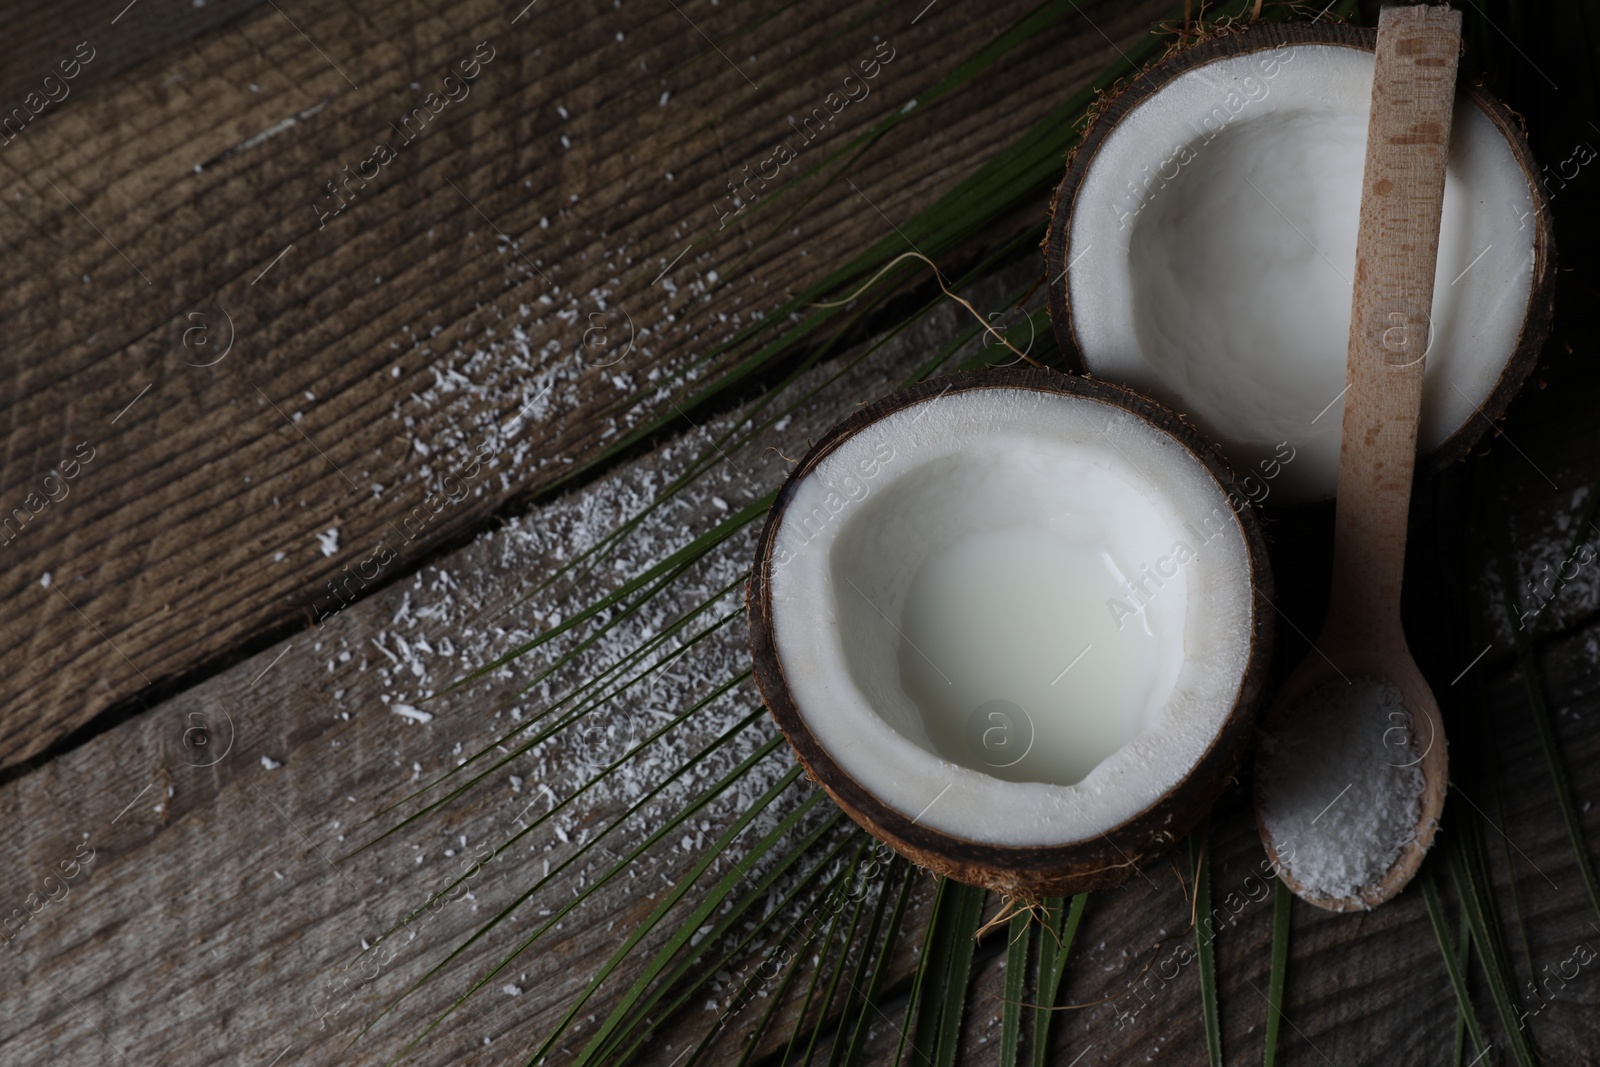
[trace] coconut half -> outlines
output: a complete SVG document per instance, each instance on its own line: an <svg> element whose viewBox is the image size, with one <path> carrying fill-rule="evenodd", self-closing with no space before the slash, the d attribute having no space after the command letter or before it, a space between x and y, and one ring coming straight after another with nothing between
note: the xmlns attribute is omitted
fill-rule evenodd
<svg viewBox="0 0 1600 1067"><path fill-rule="evenodd" d="M1376 31L1344 26L1264 24L1179 51L1139 76L1098 115L1076 151L1057 192L1046 247L1053 326L1075 369L1134 387L1181 411L1221 446L1236 472L1271 471L1274 496L1283 501L1327 499L1336 486L1356 241ZM1555 248L1536 165L1511 112L1470 87L1458 95L1451 136L1418 451L1439 466L1462 457L1501 414L1530 371L1550 326ZM1286 445L1294 462L1277 464Z"/></svg>
<svg viewBox="0 0 1600 1067"><path fill-rule="evenodd" d="M1256 518L1214 451L1169 410L1116 385L1044 371L1019 370L962 374L924 383L864 408L828 432L801 461L780 492L761 536L748 598L755 677L772 713L810 774L855 821L910 859L939 873L1028 899L1117 884L1193 826L1237 764L1250 736L1271 642L1270 571Z"/></svg>

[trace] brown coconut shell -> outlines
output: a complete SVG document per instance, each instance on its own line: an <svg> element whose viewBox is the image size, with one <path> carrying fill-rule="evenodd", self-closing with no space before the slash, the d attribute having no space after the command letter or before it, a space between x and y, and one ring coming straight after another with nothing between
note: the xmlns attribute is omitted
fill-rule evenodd
<svg viewBox="0 0 1600 1067"><path fill-rule="evenodd" d="M903 856L936 873L1027 901L1112 886L1129 878L1139 865L1161 854L1197 824L1230 779L1251 742L1270 657L1273 634L1273 579L1260 524L1253 507L1218 453L1175 412L1122 386L1047 370L1009 369L960 373L925 382L866 406L828 431L801 460L780 491L761 534L747 597L754 676L770 710L807 772L855 822ZM798 488L819 463L846 440L911 404L949 394L988 388L1035 390L1098 401L1136 415L1153 429L1175 439L1200 460L1232 504L1237 525L1248 549L1255 598L1249 656L1234 705L1206 752L1163 799L1093 839L1065 845L1014 847L963 839L936 830L883 803L866 784L847 774L815 737L792 696L773 627L770 570L778 529Z"/></svg>
<svg viewBox="0 0 1600 1067"><path fill-rule="evenodd" d="M1046 297L1053 328L1068 369L1079 374L1092 374L1074 331L1069 297L1071 281L1068 242L1078 192L1101 147L1125 116L1183 73L1227 57L1300 45L1328 45L1375 52L1377 30L1335 23L1260 23L1240 32L1220 35L1174 52L1141 73L1105 103L1097 113L1069 159L1066 174L1052 197L1050 225L1043 244L1050 284ZM1490 427L1500 420L1531 372L1549 334L1554 311L1555 245L1545 191L1536 179L1539 169L1515 112L1480 88L1469 84L1457 90L1480 109L1501 132L1526 176L1535 208L1534 260L1528 302L1520 334L1487 401L1426 459L1432 473L1466 457Z"/></svg>

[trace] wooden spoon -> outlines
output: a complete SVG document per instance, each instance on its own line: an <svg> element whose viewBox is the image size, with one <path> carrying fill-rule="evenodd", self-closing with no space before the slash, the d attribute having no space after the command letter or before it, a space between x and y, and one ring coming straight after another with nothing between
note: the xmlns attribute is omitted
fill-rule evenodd
<svg viewBox="0 0 1600 1067"><path fill-rule="evenodd" d="M1262 780L1295 774L1292 751L1263 746L1257 776L1258 826L1268 853L1288 888L1310 903L1334 911L1370 908L1396 895L1413 876L1433 838L1448 783L1445 738L1435 698L1409 652L1399 615L1404 555L1445 176L1460 39L1461 15L1446 7L1412 6L1381 9L1359 223L1336 508L1332 587L1328 615L1313 652L1294 670L1272 709L1269 722L1275 725L1310 689L1329 682L1365 678L1396 687L1409 714L1423 782L1415 834L1380 880L1344 897L1327 896L1299 882L1261 817ZM1342 804L1374 803L1378 798L1344 796Z"/></svg>

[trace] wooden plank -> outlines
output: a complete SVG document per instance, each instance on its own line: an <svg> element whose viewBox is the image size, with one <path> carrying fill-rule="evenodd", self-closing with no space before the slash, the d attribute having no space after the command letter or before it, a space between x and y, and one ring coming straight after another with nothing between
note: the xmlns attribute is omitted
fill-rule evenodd
<svg viewBox="0 0 1600 1067"><path fill-rule="evenodd" d="M830 184L773 233L754 211L719 229L729 185L828 98L848 71L882 47L875 91L840 114L802 159L806 167L925 92L982 41L1030 9L1022 0L974 11L936 7L912 26L903 14L770 4L760 12L539 5L523 16L482 0L444 10L364 1L327 10L260 8L156 55L40 114L4 153L0 310L10 359L0 516L11 517L0 594L11 609L0 624L0 675L7 679L0 767L18 767L112 709L110 722L303 626L336 602L329 588L386 546L396 558L347 588L364 595L490 522L662 404L640 385L660 381L944 192L1107 63L1114 51L1074 22L1035 37L952 100L919 111L853 166L850 185ZM1088 5L1093 23L1124 42L1139 36L1164 4ZM414 135L416 109L477 54L477 78ZM463 500L445 477L472 469ZM601 410L630 396L637 406L602 418Z"/></svg>

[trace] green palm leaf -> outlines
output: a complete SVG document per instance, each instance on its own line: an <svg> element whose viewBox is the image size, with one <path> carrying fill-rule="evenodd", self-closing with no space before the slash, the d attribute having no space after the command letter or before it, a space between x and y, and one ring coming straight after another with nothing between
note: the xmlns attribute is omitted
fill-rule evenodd
<svg viewBox="0 0 1600 1067"><path fill-rule="evenodd" d="M1190 862L1194 878L1195 914L1201 918L1195 925L1198 976L1200 984L1202 1015L1209 1059L1212 1067L1223 1067L1220 1020L1218 1005L1214 941L1217 932L1211 924L1211 886L1209 856L1209 822L1189 835Z"/></svg>
<svg viewBox="0 0 1600 1067"><path fill-rule="evenodd" d="M1047 1055L1049 1029L1054 1016L1054 1009L1072 945L1088 899L1088 893L1082 893L1073 897L1063 925L1064 901L1060 898L1046 898L1044 905L1046 918L1041 924L1036 985L1037 1004L1034 1016L1033 1059L1034 1067L1044 1067Z"/></svg>
<svg viewBox="0 0 1600 1067"><path fill-rule="evenodd" d="M1276 1057L1279 1030L1283 1006L1291 926L1293 895L1281 880L1274 879L1274 913L1268 998L1268 1010L1264 1042L1264 1067L1273 1067Z"/></svg>

